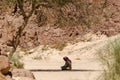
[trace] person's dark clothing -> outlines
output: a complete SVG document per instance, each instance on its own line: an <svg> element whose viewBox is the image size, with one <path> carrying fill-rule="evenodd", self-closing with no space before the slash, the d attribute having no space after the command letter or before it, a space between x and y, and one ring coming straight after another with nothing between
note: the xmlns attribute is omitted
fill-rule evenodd
<svg viewBox="0 0 120 80"><path fill-rule="evenodd" d="M64 57L63 60L65 61L65 65L60 68L63 70L71 70L72 68L72 62L68 57Z"/></svg>

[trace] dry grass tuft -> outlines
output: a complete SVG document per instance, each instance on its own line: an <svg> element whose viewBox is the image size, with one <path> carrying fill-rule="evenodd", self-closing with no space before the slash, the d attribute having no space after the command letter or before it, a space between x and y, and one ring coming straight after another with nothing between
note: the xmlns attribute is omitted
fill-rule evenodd
<svg viewBox="0 0 120 80"><path fill-rule="evenodd" d="M99 55L100 60L104 66L104 70L103 77L100 79L105 80L120 80L120 38L119 38L115 39L115 40L110 42L104 49L105 50L102 49L100 50Z"/></svg>

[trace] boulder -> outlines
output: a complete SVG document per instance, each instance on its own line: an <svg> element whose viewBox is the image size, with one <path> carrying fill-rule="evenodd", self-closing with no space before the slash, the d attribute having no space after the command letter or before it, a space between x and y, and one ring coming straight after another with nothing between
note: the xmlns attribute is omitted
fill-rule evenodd
<svg viewBox="0 0 120 80"><path fill-rule="evenodd" d="M8 57L4 56L5 55L0 55L0 70L2 74L7 74L9 71L10 67L10 63Z"/></svg>
<svg viewBox="0 0 120 80"><path fill-rule="evenodd" d="M4 75L0 72L0 80L7 80Z"/></svg>
<svg viewBox="0 0 120 80"><path fill-rule="evenodd" d="M26 77L15 77L12 79L19 80L36 80L31 78Z"/></svg>
<svg viewBox="0 0 120 80"><path fill-rule="evenodd" d="M34 75L33 74L33 73L28 70L22 69L13 69L12 72L12 76L15 77L26 77L31 79L35 79ZM21 79L20 78L20 80L21 80ZM26 78L26 80L27 80L27 79Z"/></svg>
<svg viewBox="0 0 120 80"><path fill-rule="evenodd" d="M5 76L7 80L15 80L13 78L9 76Z"/></svg>

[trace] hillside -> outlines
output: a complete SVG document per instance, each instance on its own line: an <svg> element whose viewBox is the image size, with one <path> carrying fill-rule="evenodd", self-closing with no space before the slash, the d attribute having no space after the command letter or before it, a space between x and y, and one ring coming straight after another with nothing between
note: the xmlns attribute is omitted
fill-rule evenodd
<svg viewBox="0 0 120 80"><path fill-rule="evenodd" d="M120 31L120 5L119 0L87 0L89 1L83 0L70 0L61 2L47 1L42 0L44 1L38 1L34 14L31 17L27 25L27 26L23 32L22 37L21 36L19 47L25 50L34 48L40 45L58 44L65 44L66 42L81 41L85 41L84 38L84 37L87 33L91 33L96 35L98 36L103 35L110 36L118 34ZM2 50L2 54L11 50L11 47L6 44L13 38L13 37L18 29L19 26L22 25L23 21L23 17L22 17L20 12L18 8L18 10L15 14L13 13L15 4L14 5L14 0L13 1L13 3L11 2L10 1L8 6L7 4L7 0L5 0L0 2L0 28L0 47ZM29 10L29 3L26 2L25 5L26 9L26 15Z"/></svg>
<svg viewBox="0 0 120 80"><path fill-rule="evenodd" d="M22 76L16 76L11 72L16 68L25 68L24 70L28 70L32 76L31 80L90 80L120 80L120 47L119 43L120 43L119 37L120 29L120 0L0 0L0 56L6 57L8 60L8 65L9 69L6 74L2 73L5 69L1 69L1 73L7 78L12 78L16 80L28 80L29 74L22 72L22 71L18 73ZM72 63L72 70L68 71L61 71L61 67L64 63L65 59L63 60L64 55L70 58L69 63ZM1 61L5 62L1 57ZM1 65L0 67L5 66Z"/></svg>

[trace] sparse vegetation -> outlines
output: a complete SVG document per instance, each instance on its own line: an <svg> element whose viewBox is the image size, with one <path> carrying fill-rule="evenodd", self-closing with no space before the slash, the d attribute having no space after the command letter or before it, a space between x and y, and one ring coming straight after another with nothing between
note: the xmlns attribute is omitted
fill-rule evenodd
<svg viewBox="0 0 120 80"><path fill-rule="evenodd" d="M61 51L68 45L65 43L57 43L53 45L52 44L51 48L54 48L60 51Z"/></svg>
<svg viewBox="0 0 120 80"><path fill-rule="evenodd" d="M117 39L109 43L105 49L103 49L105 50L101 49L99 54L100 60L102 63L104 67L104 71L102 80L119 80L120 78L120 38L117 38Z"/></svg>
<svg viewBox="0 0 120 80"><path fill-rule="evenodd" d="M76 41L76 39L79 41L83 42L82 44L84 45L84 42L89 43L90 42L91 43L93 39L92 38L88 36L84 38L84 35L90 32L98 36L102 34L109 36L115 35L119 33L120 31L120 3L110 0L0 0L0 41L0 45L1 53L10 52L10 53L9 57L12 63L11 68L24 68L24 64L21 62L21 58L20 53L15 52L19 46L20 47L22 52L28 53L24 55L26 60L26 57L32 58L37 60L48 59L46 58L53 59L51 58L57 59L62 57L63 55L58 56L60 53L67 54L75 60L78 61L82 59L83 58L76 55L80 54L85 53L85 56L90 57L86 55L89 50L91 51L89 53L95 52L89 48L85 49L87 45L86 43L85 46L79 45L78 46L79 43L74 46L70 46L75 48L69 48L69 45L66 47L67 46L66 42ZM102 63L104 67L104 71L103 75L102 80L119 80L120 78L120 37L115 40L110 42L107 46L103 48L98 52L99 54L100 60ZM42 48L39 50L37 50L37 48L32 52L28 52L29 49L32 49L42 44L43 45L49 45L50 43L50 48L46 47L46 46ZM70 51L66 50L62 51L64 48L69 49L70 49ZM35 53L34 55L34 51L35 51L39 51ZM72 57L74 51L75 55ZM54 54L58 54L55 57L54 56ZM95 43L95 45L100 45L96 43ZM93 45L95 47L90 47L92 48L97 47ZM95 36L95 40L97 39ZM81 47L76 47L79 46ZM30 57L29 56L30 53Z"/></svg>
<svg viewBox="0 0 120 80"><path fill-rule="evenodd" d="M15 8L15 4L17 4L17 8L19 8L17 13L23 17L24 22L22 26L21 25L15 33L14 31L12 32L16 34L13 34L13 39L9 41L11 44L13 48L13 50L11 50L11 56L15 51L20 42L20 39L22 35L24 29L27 25L27 22L29 21L30 15L31 17L33 13L34 15L34 10L37 13L35 18L36 18L35 20L38 25L38 27L43 26L47 25L45 24L50 24L50 26L61 27L59 28L66 27L75 27L81 29L79 30L84 30L81 28L84 28L92 26L97 24L101 21L102 15L101 16L103 9L103 5L106 5L108 1L104 0L99 1L99 3L95 3L94 0L91 4L89 1L83 0L4 0L4 1L2 0L1 4L5 4L0 6L2 7L0 8L4 8L4 5L10 4L13 7L9 7L7 6L11 11L9 12L14 12L13 9ZM104 2L106 3L103 3ZM29 10L26 10L27 9Z"/></svg>
<svg viewBox="0 0 120 80"><path fill-rule="evenodd" d="M20 42L20 39L22 35L23 31L27 25L28 22L30 17L31 17L35 9L36 0L32 0L30 1L32 6L30 11L27 15L24 8L24 5L25 1L23 0L18 0L16 1L17 3L16 2L17 6L20 10L21 14L23 17L24 22L21 27L20 25L18 29L18 30L15 35L14 35L12 40L9 41L11 47L13 47L11 52L10 53L11 58L12 57L18 46Z"/></svg>
<svg viewBox="0 0 120 80"><path fill-rule="evenodd" d="M47 9L53 9L57 12L59 13L55 14L55 15L57 19L56 23L60 25L59 26L63 27L68 26L72 27L70 26L85 25L87 27L89 27L94 24L96 24L100 22L102 12L104 7L102 7L107 5L107 1L105 0L103 0L103 2L102 1L98 3L100 4L91 4L87 1L85 0L81 1L83 0L35 0L37 1L36 6L36 8L43 7ZM39 23L39 27L40 26L44 24L46 24L46 20L48 16L46 18L46 14L43 12L42 11L42 9L39 9L41 10L37 13L43 13L44 14L39 14L37 18L39 22L36 23ZM10 0L12 1L8 1L8 3L14 2L14 0ZM103 3L104 1L106 3ZM78 2L80 3L77 3Z"/></svg>
<svg viewBox="0 0 120 80"><path fill-rule="evenodd" d="M49 49L48 46L46 46L46 45L42 47L42 52L47 51Z"/></svg>
<svg viewBox="0 0 120 80"><path fill-rule="evenodd" d="M12 68L24 68L24 63L21 61L21 57L19 53L15 53L12 57L9 56L10 61L12 62L11 67Z"/></svg>
<svg viewBox="0 0 120 80"><path fill-rule="evenodd" d="M80 58L78 57L76 58L74 59L76 60L80 60Z"/></svg>
<svg viewBox="0 0 120 80"><path fill-rule="evenodd" d="M32 58L35 60L42 60L42 56L40 55Z"/></svg>

